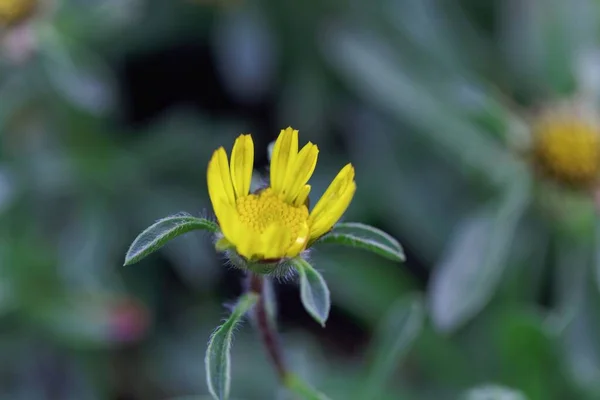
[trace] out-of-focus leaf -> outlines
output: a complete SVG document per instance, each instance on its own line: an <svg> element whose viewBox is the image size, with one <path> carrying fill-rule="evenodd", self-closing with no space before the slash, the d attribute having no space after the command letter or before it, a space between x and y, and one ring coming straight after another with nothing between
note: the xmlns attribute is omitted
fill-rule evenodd
<svg viewBox="0 0 600 400"><path fill-rule="evenodd" d="M524 394L517 390L503 386L489 384L491 385L483 385L466 391L460 398L460 400L528 400Z"/></svg>
<svg viewBox="0 0 600 400"><path fill-rule="evenodd" d="M529 202L529 181L527 175L516 175L512 186L508 188L501 202L496 210L486 209L470 217L460 226L456 236L434 271L429 289L430 307L434 324L442 331L451 331L459 327L479 312L490 300L502 276L514 233Z"/></svg>
<svg viewBox="0 0 600 400"><path fill-rule="evenodd" d="M409 350L421 331L425 318L425 314L423 302L420 296L411 295L401 299L392 306L373 337L370 352L371 361L369 375L362 398L367 399L379 399L385 390L385 385L398 365Z"/></svg>
<svg viewBox="0 0 600 400"><path fill-rule="evenodd" d="M306 382L296 375L291 374L286 377L284 384L287 389L296 394L299 395L301 399L306 400L330 400L327 396L321 393L312 387Z"/></svg>
<svg viewBox="0 0 600 400"><path fill-rule="evenodd" d="M348 111L350 136L348 144L352 160L358 171L369 179L363 179L353 201L362 199L364 203L363 209L385 221L386 229L393 230L394 234L411 241L411 249L415 258L427 264L432 264L443 249L449 235L462 214L474 206L464 199L470 185L451 168L452 161L441 157L415 134L411 134L407 128L400 128L373 111L357 107ZM444 198L444 207L439 206L439 198ZM393 184L390 184L390 175L393 175ZM370 135L364 135L364 131L369 131Z"/></svg>
<svg viewBox="0 0 600 400"><path fill-rule="evenodd" d="M593 268L596 285L597 289L600 294L600 217L597 214L595 224L595 249L596 253L594 255L594 264Z"/></svg>
<svg viewBox="0 0 600 400"><path fill-rule="evenodd" d="M577 237L583 240L593 236L595 225L596 207L593 200L590 196L583 195L579 192L566 190L560 186L543 182L538 182L536 194L536 201L541 207L550 222L552 222L552 228L558 231L559 234L570 239Z"/></svg>
<svg viewBox="0 0 600 400"><path fill-rule="evenodd" d="M61 34L52 28L47 27L40 31L41 53L41 61L50 82L56 91L75 107L81 108L90 113L103 115L114 107L115 99L114 88L115 84L109 68L104 64L103 60L82 46L71 42L71 38Z"/></svg>
<svg viewBox="0 0 600 400"><path fill-rule="evenodd" d="M550 318L550 324L555 331L561 333L573 322L573 318L582 311L584 299L588 296L588 286L595 280L590 280L590 275L594 269L590 268L593 264L594 250L592 242L587 239L581 240L581 238L568 235L555 234L554 249L555 274L553 284L553 291L556 301L555 315Z"/></svg>
<svg viewBox="0 0 600 400"><path fill-rule="evenodd" d="M214 399L219 400L226 400L229 398L231 374L231 357L230 352L233 336L233 332L244 316L258 300L259 296L253 293L247 293L241 297L227 320L211 336L206 352L205 363L207 384L210 392Z"/></svg>
<svg viewBox="0 0 600 400"><path fill-rule="evenodd" d="M211 232L215 232L219 229L216 223L203 218L199 218L184 214L163 218L142 232L134 241L127 252L124 265L129 265L135 263L164 246L169 241L176 237L193 230L206 230Z"/></svg>
<svg viewBox="0 0 600 400"><path fill-rule="evenodd" d="M171 398L168 400L211 400L214 398L213 397L208 395L204 396L200 395L201 396L191 396L177 397ZM230 400L244 400L246 399L240 398L230 398Z"/></svg>
<svg viewBox="0 0 600 400"><path fill-rule="evenodd" d="M345 245L371 251L386 258L396 261L405 261L405 257L403 249L399 242L388 234L374 227L360 223L352 223L339 223L328 233L320 238L316 243L329 243Z"/></svg>
<svg viewBox="0 0 600 400"><path fill-rule="evenodd" d="M8 256L10 249L7 244L0 245L0 275L2 278L0 281L0 318L15 308L18 303L17 295L19 294L14 284L13 280L14 278L11 273L11 266L7 263L11 261Z"/></svg>
<svg viewBox="0 0 600 400"><path fill-rule="evenodd" d="M60 342L77 347L93 347L107 348L119 341L116 311L117 309L115 299L109 296L98 295L88 296L77 296L34 305L27 312L28 319L42 330L56 337Z"/></svg>
<svg viewBox="0 0 600 400"><path fill-rule="evenodd" d="M6 74L0 86L0 100L4 106L0 110L0 129L5 131L12 121L27 104L41 95L43 86L39 80L39 74L37 70L31 66L27 67L20 67L19 73Z"/></svg>
<svg viewBox="0 0 600 400"><path fill-rule="evenodd" d="M324 327L329 314L331 305L330 294L327 284L319 272L314 269L308 262L300 258L294 258L292 262L300 277L300 290L302 303L307 312L319 323Z"/></svg>
<svg viewBox="0 0 600 400"><path fill-rule="evenodd" d="M391 304L401 296L410 292L417 288L416 282L405 268L398 268L398 265L372 253L331 246L327 248L317 248L311 256L313 264L319 266L323 271L327 271L328 283L333 301L347 313L362 324L369 326L375 326L383 317ZM377 292L371 289L377 287Z"/></svg>
<svg viewBox="0 0 600 400"><path fill-rule="evenodd" d="M117 37L128 27L133 27L143 15L143 11L146 4L145 0L79 0L76 5L71 2L68 4L64 4L57 14L55 24L61 27L62 31L66 34L76 35L90 41L97 40L105 40Z"/></svg>
<svg viewBox="0 0 600 400"><path fill-rule="evenodd" d="M310 141L324 145L323 140L329 133L332 107L335 107L335 92L331 90L331 82L319 64L312 62L297 64L293 71L289 73L278 100L279 106L279 120L282 127L288 125L301 128L302 140Z"/></svg>
<svg viewBox="0 0 600 400"><path fill-rule="evenodd" d="M587 280L583 292L583 298L576 308L566 310L570 313L562 316L562 320L560 326L564 341L563 353L569 368L568 373L574 383L583 390L591 394L591 398L596 398L600 393L600 347L596 339L600 334L600 297L594 284Z"/></svg>
<svg viewBox="0 0 600 400"><path fill-rule="evenodd" d="M582 98L589 99L591 104L597 104L598 100L600 100L600 52L597 47L594 47L583 51L576 61L576 68L575 72L577 80L579 93Z"/></svg>
<svg viewBox="0 0 600 400"><path fill-rule="evenodd" d="M556 244L557 249L555 289L557 306L554 318L550 319L550 327L563 338L562 350L568 366L568 374L576 385L590 394L591 398L596 398L600 393L600 349L597 338L600 334L600 296L598 274L598 266L600 262L600 225L597 226L595 241L591 241L589 237L582 241L580 236L576 240L560 237Z"/></svg>
<svg viewBox="0 0 600 400"><path fill-rule="evenodd" d="M213 50L224 83L231 94L243 101L256 101L266 94L271 85L276 58L274 53L275 47L273 41L273 36L268 22L260 9L254 7L249 10L248 8L234 9L227 13L224 13L216 25Z"/></svg>
<svg viewBox="0 0 600 400"><path fill-rule="evenodd" d="M112 267L115 256L120 257L120 251L116 251L122 242L121 232L115 232L114 228L120 221L100 204L94 204L90 203L84 210L73 210L72 216L64 219L60 230L56 233L57 237L58 263L57 270L66 286L78 290L105 290L110 287L115 287L115 271Z"/></svg>
<svg viewBox="0 0 600 400"><path fill-rule="evenodd" d="M325 44L325 53L335 67L346 77L348 82L368 101L373 103L397 118L402 118L403 123L409 122L422 129L422 133L428 135L434 143L456 159L464 167L481 172L495 183L504 182L506 171L514 167L514 160L481 131L461 118L433 93L429 92L424 85L404 70L399 60L400 55L383 38L365 30L333 28L327 32Z"/></svg>
<svg viewBox="0 0 600 400"><path fill-rule="evenodd" d="M501 43L507 57L507 63L512 69L514 74L520 78L520 83L528 89L543 90L549 89L560 94L570 94L577 83L574 76L573 63L582 53L595 46L598 18L593 1L579 0L567 3L559 0L548 1L543 4L532 1L518 1L510 0L501 3L498 14Z"/></svg>
<svg viewBox="0 0 600 400"><path fill-rule="evenodd" d="M504 313L496 314L494 323L489 327L489 335L495 340L491 348L496 351L498 364L499 377L505 384L520 389L529 399L538 399L559 400L571 398L581 398L580 394L576 392L564 372L565 366L559 350L559 339L545 322L542 315L514 308L508 308Z"/></svg>

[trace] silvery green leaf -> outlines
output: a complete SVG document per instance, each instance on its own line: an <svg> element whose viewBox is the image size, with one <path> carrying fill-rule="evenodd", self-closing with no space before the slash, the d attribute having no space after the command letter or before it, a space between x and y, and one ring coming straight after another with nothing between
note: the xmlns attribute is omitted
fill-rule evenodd
<svg viewBox="0 0 600 400"><path fill-rule="evenodd" d="M258 300L259 296L254 293L247 293L240 298L232 313L229 317L211 336L206 352L205 363L207 384L210 394L217 400L225 400L229 398L231 375L230 377L231 363L230 351L234 330L244 316Z"/></svg>
<svg viewBox="0 0 600 400"><path fill-rule="evenodd" d="M594 266L593 268L595 281L599 292L600 292L600 217L596 217L595 224L595 248L596 250L594 256Z"/></svg>
<svg viewBox="0 0 600 400"><path fill-rule="evenodd" d="M433 271L429 293L431 313L434 324L443 331L452 331L477 314L490 300L503 274L514 235L523 214L529 202L529 180L515 176L513 186L508 188L497 208L481 210L468 218L461 224L447 251Z"/></svg>
<svg viewBox="0 0 600 400"><path fill-rule="evenodd" d="M386 382L393 373L416 339L421 331L425 320L425 312L421 296L411 296L398 300L391 308L378 328L372 340L372 346L369 350L371 362L369 374L364 393L363 398L373 399L380 398L384 391Z"/></svg>
<svg viewBox="0 0 600 400"><path fill-rule="evenodd" d="M301 300L306 311L319 323L324 326L329 314L331 303L329 290L325 281L321 275L305 260L300 258L296 258L292 260L293 267L298 271L300 278L300 284Z"/></svg>
<svg viewBox="0 0 600 400"><path fill-rule="evenodd" d="M196 396L192 395L193 396L176 397L168 399L171 400L212 400L213 398L212 396L208 395L200 395ZM229 400L244 400L246 400L242 398L240 399L237 398L233 399L233 398Z"/></svg>
<svg viewBox="0 0 600 400"><path fill-rule="evenodd" d="M397 48L383 39L380 35L356 26L346 27L333 26L328 31L322 46L326 57L357 94L404 123L408 122L421 129L423 134L429 136L433 143L455 158L457 166L471 170L476 170L489 177L491 181L496 182L506 168L511 168L515 161L487 135L470 122L465 120L437 93L428 88L425 80L417 76L403 65Z"/></svg>
<svg viewBox="0 0 600 400"><path fill-rule="evenodd" d="M579 57L588 50L595 49L595 34L598 21L595 2L585 1L566 2L558 0L551 0L540 4L536 2L524 2L517 0L508 0L501 3L497 13L498 29L501 47L504 53L507 65L524 86L524 91L544 87L555 93L569 93L575 88L588 91L584 81L577 81L574 68Z"/></svg>
<svg viewBox="0 0 600 400"><path fill-rule="evenodd" d="M590 393L600 393L600 345L597 338L600 334L600 296L598 275L600 262L600 225L596 219L596 236L594 241L588 239L582 240L571 240L567 237L563 237L556 241L555 272L555 313L548 321L552 332L560 335L564 346L564 356L567 366L566 373L577 386Z"/></svg>
<svg viewBox="0 0 600 400"><path fill-rule="evenodd" d="M288 391L300 396L301 399L306 400L331 400L327 396L321 393L312 387L306 382L302 379L296 375L291 374L286 377L285 383L285 387Z"/></svg>
<svg viewBox="0 0 600 400"><path fill-rule="evenodd" d="M260 8L253 8L225 13L216 22L213 46L216 64L220 71L224 84L230 93L240 100L259 99L267 92L272 83L274 69L276 65L275 47L273 41L274 34L270 29L270 25L265 21L266 16Z"/></svg>
<svg viewBox="0 0 600 400"><path fill-rule="evenodd" d="M97 115L103 114L113 109L115 102L115 79L110 70L101 58L91 51L77 43L73 42L72 38L52 28L46 27L41 32L41 62L49 81L58 94L75 106Z"/></svg>
<svg viewBox="0 0 600 400"><path fill-rule="evenodd" d="M463 400L527 400L527 397L519 391L511 388L497 385L484 385L469 390L462 395L460 399Z"/></svg>
<svg viewBox="0 0 600 400"><path fill-rule="evenodd" d="M215 232L219 229L217 224L204 218L199 218L184 214L180 214L167 217L160 220L143 231L134 241L127 252L124 265L129 265L135 263L164 246L168 241L176 237L193 230L206 230L211 232Z"/></svg>
<svg viewBox="0 0 600 400"><path fill-rule="evenodd" d="M345 245L367 250L394 261L405 261L405 257L403 249L398 241L388 234L374 227L365 224L349 222L350 223L340 223L334 226L330 232L318 239L316 243L329 243Z"/></svg>

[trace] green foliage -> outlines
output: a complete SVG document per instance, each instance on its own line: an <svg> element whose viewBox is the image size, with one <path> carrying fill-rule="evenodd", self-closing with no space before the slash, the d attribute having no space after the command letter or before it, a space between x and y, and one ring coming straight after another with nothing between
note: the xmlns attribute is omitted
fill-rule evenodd
<svg viewBox="0 0 600 400"><path fill-rule="evenodd" d="M205 360L206 376L209 390L214 399L219 400L225 400L229 399L231 375L231 358L230 351L232 343L234 330L241 321L244 316L258 300L258 295L251 293L247 293L240 298L237 303L231 314L223 324L212 334L207 347Z"/></svg>
<svg viewBox="0 0 600 400"><path fill-rule="evenodd" d="M307 261L301 258L295 258L292 261L294 267L298 273L300 278L300 291L302 303L306 311L320 324L324 327L330 312L331 302L329 289L325 281L319 272L314 269Z"/></svg>
<svg viewBox="0 0 600 400"><path fill-rule="evenodd" d="M370 361L367 383L362 394L363 398L380 398L382 393L385 392L387 382L405 357L420 334L425 321L425 309L421 296L412 295L401 299L391 306L389 311L382 321L373 337L369 355Z"/></svg>
<svg viewBox="0 0 600 400"><path fill-rule="evenodd" d="M298 376L293 374L291 374L286 377L284 384L289 391L298 395L304 400L330 400L327 396L319 392L308 384Z"/></svg>
<svg viewBox="0 0 600 400"><path fill-rule="evenodd" d="M452 244L447 255L443 257L432 278L431 303L431 312L434 323L442 330L449 331L457 329L480 311L491 299L502 277L517 228L529 202L529 182L526 176L521 180L515 181L498 207L481 211L463 223Z"/></svg>
<svg viewBox="0 0 600 400"><path fill-rule="evenodd" d="M326 243L339 244L364 249L375 253L383 257L396 261L405 261L405 255L400 243L388 234L376 228L360 223L340 223L335 225L330 232L318 239L316 243Z"/></svg>
<svg viewBox="0 0 600 400"><path fill-rule="evenodd" d="M230 145L239 133L253 133L257 150L256 165L267 177L268 144L289 124L320 148L319 162L310 183L313 203L345 162L354 163L358 190L345 219L366 225L340 223L314 246L310 261L327 279L329 302L321 278L303 265L300 274L306 304L321 324L329 312L326 329L315 329L296 311L301 301L275 279L267 300L271 324L279 316L289 368L333 399L362 399L365 387L378 386L379 400L506 399L551 400L600 398L600 307L596 200L591 196L550 184L528 165L529 121L541 105L578 97L597 113L600 88L598 57L600 10L597 0L526 2L436 1L310 2L263 1L60 0L16 29L3 29L0 44L0 398L113 399L123 397L161 399L209 393L200 353L223 310L239 291L238 271L231 271L206 237L218 226L190 216L173 216L136 244L125 263L133 263L160 247L160 255L146 259L143 271L120 267L132 238L157 219L186 209L194 216L210 208L206 185L206 166L214 148ZM257 400L274 399L278 381L254 331L236 333L236 354L231 371L231 399ZM406 261L399 243L370 227L384 227L406 250ZM414 291L424 292L425 304L409 302ZM429 315L419 319L419 306ZM265 183L256 175L255 188Z"/></svg>
<svg viewBox="0 0 600 400"><path fill-rule="evenodd" d="M124 265L134 264L159 249L172 239L185 233L195 230L206 230L214 233L218 231L218 225L204 218L199 218L187 215L183 215L179 214L161 219L146 229L134 240L126 254Z"/></svg>
<svg viewBox="0 0 600 400"><path fill-rule="evenodd" d="M487 385L471 389L461 396L460 400L527 400L527 398L519 391L509 388L497 385Z"/></svg>

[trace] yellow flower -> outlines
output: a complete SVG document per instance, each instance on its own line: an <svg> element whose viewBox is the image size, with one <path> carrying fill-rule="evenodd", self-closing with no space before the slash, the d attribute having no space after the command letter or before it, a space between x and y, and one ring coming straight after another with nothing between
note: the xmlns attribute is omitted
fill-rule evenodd
<svg viewBox="0 0 600 400"><path fill-rule="evenodd" d="M0 25L9 26L20 22L31 15L37 6L37 0L0 0Z"/></svg>
<svg viewBox="0 0 600 400"><path fill-rule="evenodd" d="M230 163L223 146L215 151L208 165L207 180L210 198L227 246L235 248L238 254L251 261L275 261L285 258L297 256L318 238L329 231L345 212L351 201L356 190L354 167L348 163L338 174L310 213L307 204L311 186L307 184L317 164L318 147L309 142L298 152L298 131L289 127L280 133L273 150L270 168L270 186L255 193L250 193L254 156L254 145L250 135L240 135L234 143Z"/></svg>
<svg viewBox="0 0 600 400"><path fill-rule="evenodd" d="M600 176L600 125L591 114L583 113L571 108L554 108L547 111L533 126L533 156L537 167L543 173L559 183L573 187L586 189L596 185Z"/></svg>

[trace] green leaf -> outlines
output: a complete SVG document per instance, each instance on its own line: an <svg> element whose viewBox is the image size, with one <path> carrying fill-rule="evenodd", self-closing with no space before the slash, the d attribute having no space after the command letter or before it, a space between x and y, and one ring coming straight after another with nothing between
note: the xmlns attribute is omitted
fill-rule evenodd
<svg viewBox="0 0 600 400"><path fill-rule="evenodd" d="M240 298L232 313L226 321L211 336L206 352L205 362L207 383L210 394L217 400L224 400L229 398L230 384L230 350L234 329L244 316L258 300L259 296L254 293L247 293Z"/></svg>
<svg viewBox="0 0 600 400"><path fill-rule="evenodd" d="M193 396L189 396L179 397L170 398L167 400L212 400L213 398L212 396L206 395L200 395L196 396L192 395ZM247 400L245 399L229 399L232 400Z"/></svg>
<svg viewBox="0 0 600 400"><path fill-rule="evenodd" d="M322 276L306 261L300 258L296 258L291 261L299 274L300 278L300 284L301 300L306 311L318 322L324 327L331 307L330 293L326 283Z"/></svg>
<svg viewBox="0 0 600 400"><path fill-rule="evenodd" d="M462 400L527 400L527 398L524 394L517 390L497 385L485 385L473 388L464 393L460 398Z"/></svg>
<svg viewBox="0 0 600 400"><path fill-rule="evenodd" d="M492 297L500 281L506 265L513 238L522 216L529 202L529 180L516 176L512 186L508 188L501 202L496 209L484 209L466 219L460 226L446 253L433 271L429 293L432 319L437 328L444 331L450 331L456 329L481 311Z"/></svg>
<svg viewBox="0 0 600 400"><path fill-rule="evenodd" d="M502 312L496 314L488 327L486 336L492 340L487 347L495 356L497 377L505 384L519 389L526 396L531 399L579 399L583 398L566 373L564 342L549 325L547 316L535 310L528 310L516 305L512 307L508 307Z"/></svg>
<svg viewBox="0 0 600 400"><path fill-rule="evenodd" d="M318 239L316 243L329 243L345 245L371 251L379 255L394 261L405 261L405 257L403 249L399 242L388 234L378 229L368 225L360 223L338 223L330 232Z"/></svg>
<svg viewBox="0 0 600 400"><path fill-rule="evenodd" d="M40 48L40 61L49 82L54 87L55 91L73 106L95 114L100 115L113 110L116 103L115 79L110 68L106 65L105 61L96 54L75 41L71 35L63 34L58 30L51 27L43 27L39 36L42 44Z"/></svg>
<svg viewBox="0 0 600 400"><path fill-rule="evenodd" d="M362 399L376 399L381 397L385 388L385 384L417 338L423 327L425 319L425 313L421 296L410 295L409 297L400 299L393 305L376 332L372 340L372 346L369 350L371 362L369 374Z"/></svg>
<svg viewBox="0 0 600 400"><path fill-rule="evenodd" d="M207 219L194 217L190 215L182 214L178 214L161 219L146 229L134 240L126 254L124 265L129 265L137 262L159 249L172 239L185 233L195 230L206 230L212 232L217 232L219 228L217 224Z"/></svg>
<svg viewBox="0 0 600 400"><path fill-rule="evenodd" d="M543 320L550 333L559 337L562 349L561 353L564 364L563 375L574 385L583 391L592 394L591 398L597 398L600 391L600 346L597 339L600 335L600 295L592 266L598 266L600 242L598 242L600 230L597 230L595 237L586 237L555 234L555 241L553 245L554 281L553 289L554 305L550 318ZM551 393L557 392L556 383L560 381L559 377L547 375L542 378L549 379ZM540 369L547 369L549 365L557 364L554 360L547 364L540 363ZM576 398L586 398L582 396L570 396Z"/></svg>
<svg viewBox="0 0 600 400"><path fill-rule="evenodd" d="M428 87L426 75L414 73L399 56L399 49L381 35L360 27L340 25L329 30L327 37L322 43L324 54L333 67L339 71L341 76L359 96L403 123L407 122L419 128L423 135L428 135L433 143L454 159L454 163L467 171L476 170L487 176L494 183L505 169L514 163L514 159L488 136L462 116L463 110L458 111L452 108L452 101L446 96L442 96L440 90L435 91Z"/></svg>
<svg viewBox="0 0 600 400"><path fill-rule="evenodd" d="M289 391L301 396L302 399L307 400L331 400L327 396L321 393L312 387L298 376L293 374L289 374L285 379L284 384Z"/></svg>

